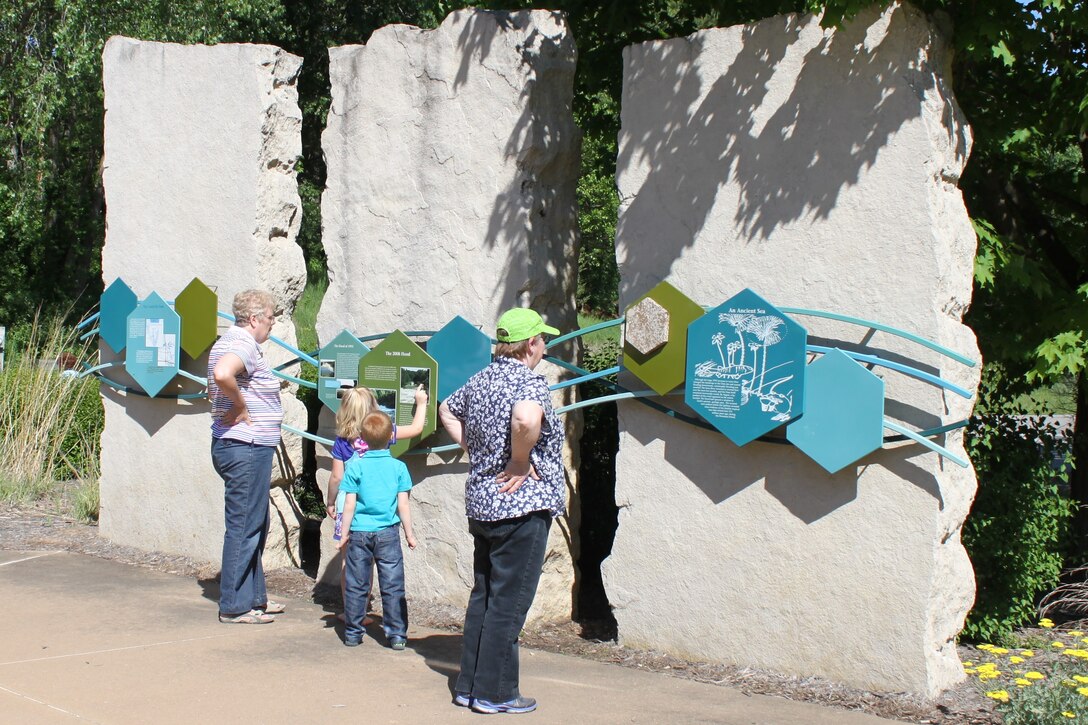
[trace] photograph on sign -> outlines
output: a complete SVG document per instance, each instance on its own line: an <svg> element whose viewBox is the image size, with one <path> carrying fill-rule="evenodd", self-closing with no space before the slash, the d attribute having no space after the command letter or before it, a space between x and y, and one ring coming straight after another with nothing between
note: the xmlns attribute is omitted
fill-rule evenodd
<svg viewBox="0 0 1088 725"><path fill-rule="evenodd" d="M396 412L397 396L397 389L392 389L372 388L372 391L378 404L380 410L390 416L393 421L397 423L401 423L397 418ZM412 422L409 415L408 423Z"/></svg>

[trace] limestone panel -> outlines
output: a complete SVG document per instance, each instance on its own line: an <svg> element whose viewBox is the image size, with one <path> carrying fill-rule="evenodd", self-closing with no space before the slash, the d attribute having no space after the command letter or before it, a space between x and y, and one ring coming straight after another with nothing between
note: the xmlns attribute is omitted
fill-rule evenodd
<svg viewBox="0 0 1088 725"><path fill-rule="evenodd" d="M396 24L376 31L366 45L330 49L332 104L322 141L328 165L327 187L322 199L323 233L331 281L318 318L318 334L325 343L345 327L359 335L402 330L438 330L458 314L491 334L500 312L518 304L531 306L559 329L574 330L577 242L575 190L579 164L579 135L571 113L575 47L562 14L546 11L488 12L469 9L454 12L434 31ZM412 496L421 546L406 557L409 596L460 606L466 602L471 579L471 546L462 504L466 464L461 456L451 455L408 461L417 485ZM573 582L568 521L554 527L548 567L531 617L569 617ZM335 580L335 566L329 568L327 531L323 533L323 579ZM573 360L571 346L557 353Z"/></svg>
<svg viewBox="0 0 1088 725"><path fill-rule="evenodd" d="M295 241L302 212L293 170L301 148L301 121L295 82L302 60L270 45L184 46L113 37L104 49L105 129L104 183L107 206L107 232L103 255L103 279L107 285L120 276L142 299L153 291L171 300L196 276L217 292L219 310L229 312L234 294L246 288L263 287L275 294L278 318L271 333L293 345L296 336L290 316L306 280L302 253ZM101 529L104 536L125 544L218 562L222 543L222 483L210 462L210 419L206 400L188 401L127 395L104 388L106 422L102 438ZM302 469L300 440L288 434L279 450L273 476L272 526L265 558L266 568L297 564L300 517L288 491L296 471ZM305 426L306 414L291 385L282 389L286 423ZM206 374L207 353L196 360L182 355L182 368L203 378ZM264 349L274 367L292 356L269 342ZM161 395L191 392L200 387L175 380ZM133 383L116 367L104 372L124 385ZM103 363L119 357L102 345Z"/></svg>
<svg viewBox="0 0 1088 725"><path fill-rule="evenodd" d="M626 48L618 174L621 204L617 235L622 308L664 279L703 305L717 305L747 286L775 305L833 311L902 328L977 359L974 334L960 322L970 298L975 239L957 186L970 146L970 131L951 93L948 46L940 31L909 5L869 10L840 30L823 30L813 16L792 15ZM616 477L620 524L603 579L625 643L800 675L816 674L862 687L933 694L963 678L953 644L974 594L972 571L960 541L960 530L977 486L973 475L915 444L891 446L831 476L797 449L755 441L740 449L716 433L698 429L631 402L619 405L621 435ZM797 317L814 344L867 348L882 356L909 362L974 391L978 371L884 333L811 317ZM970 414L972 402L878 367L887 389L886 417L917 430L962 420ZM936 440L965 458L960 432Z"/></svg>

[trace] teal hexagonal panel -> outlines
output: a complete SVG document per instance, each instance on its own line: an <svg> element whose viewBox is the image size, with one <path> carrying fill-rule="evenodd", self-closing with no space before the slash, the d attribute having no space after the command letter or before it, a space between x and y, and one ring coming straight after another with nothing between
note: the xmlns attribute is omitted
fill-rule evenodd
<svg viewBox="0 0 1088 725"><path fill-rule="evenodd" d="M127 340L127 317L136 307L138 303L138 297L121 278L116 278L102 294L100 298L99 336L113 352L120 353L124 351Z"/></svg>
<svg viewBox="0 0 1088 725"><path fill-rule="evenodd" d="M155 292L139 303L127 317L127 339L125 349L125 369L149 396L153 397L178 374L180 363L180 316Z"/></svg>
<svg viewBox="0 0 1088 725"><path fill-rule="evenodd" d="M457 316L431 337L426 346L426 351L436 362L441 373L437 395L439 401L443 400L467 382L470 377L484 368L491 362L491 342L489 336L460 316Z"/></svg>
<svg viewBox="0 0 1088 725"><path fill-rule="evenodd" d="M807 333L804 328L751 290L747 288L690 324L687 333L687 371L685 387L685 402L737 445L743 445L799 417L803 411Z"/></svg>
<svg viewBox="0 0 1088 725"><path fill-rule="evenodd" d="M804 415L787 427L787 439L832 474L883 446L884 381L839 350L832 350L806 367Z"/></svg>
<svg viewBox="0 0 1088 725"><path fill-rule="evenodd" d="M326 345L320 349L318 354L320 366L318 372L317 390L319 399L334 412L338 411L343 391L355 387L359 384L359 363L363 356L370 352L370 348L363 343L350 332L344 329Z"/></svg>
<svg viewBox="0 0 1088 725"><path fill-rule="evenodd" d="M192 358L197 358L214 343L217 335L217 294L195 277L175 299L174 308L181 319L181 349Z"/></svg>

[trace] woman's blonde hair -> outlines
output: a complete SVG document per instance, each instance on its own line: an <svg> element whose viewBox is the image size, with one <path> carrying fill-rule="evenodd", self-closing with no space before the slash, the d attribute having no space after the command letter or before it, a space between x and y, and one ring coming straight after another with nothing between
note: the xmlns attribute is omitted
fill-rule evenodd
<svg viewBox="0 0 1088 725"><path fill-rule="evenodd" d="M234 315L236 324L242 326L253 316L263 316L268 309L275 310L275 301L272 295L267 291L258 289L249 289L236 294L232 303L232 314Z"/></svg>
<svg viewBox="0 0 1088 725"><path fill-rule="evenodd" d="M340 406L336 415L336 435L349 441L361 437L363 429L363 421L371 413L378 410L377 400L369 388L361 386L344 391L340 402Z"/></svg>

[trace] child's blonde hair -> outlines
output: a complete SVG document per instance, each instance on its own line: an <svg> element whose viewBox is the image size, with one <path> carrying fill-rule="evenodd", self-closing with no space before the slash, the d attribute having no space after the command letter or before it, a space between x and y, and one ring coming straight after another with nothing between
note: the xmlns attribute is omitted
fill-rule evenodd
<svg viewBox="0 0 1088 725"><path fill-rule="evenodd" d="M369 450L381 450L389 445L392 435L392 422L388 415L379 410L371 413L364 418L360 437L366 442Z"/></svg>
<svg viewBox="0 0 1088 725"><path fill-rule="evenodd" d="M340 402L340 406L336 416L336 436L349 440L353 440L362 436L364 419L371 413L379 409L377 400L369 388L360 386L345 391Z"/></svg>

